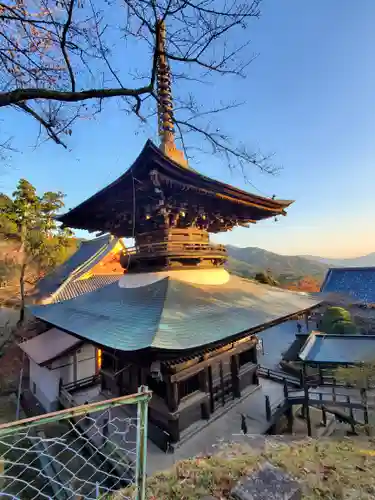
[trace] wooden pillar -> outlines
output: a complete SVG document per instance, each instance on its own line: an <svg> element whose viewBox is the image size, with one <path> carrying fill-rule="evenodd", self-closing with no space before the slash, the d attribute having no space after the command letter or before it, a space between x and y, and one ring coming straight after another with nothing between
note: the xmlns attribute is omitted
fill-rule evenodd
<svg viewBox="0 0 375 500"><path fill-rule="evenodd" d="M179 420L174 419L170 419L168 422L168 429L171 436L171 439L172 443L175 443L179 441L180 437L179 424Z"/></svg>
<svg viewBox="0 0 375 500"><path fill-rule="evenodd" d="M265 409L266 417L267 421L270 421L272 416L272 412L270 403L270 399L268 395L265 395Z"/></svg>
<svg viewBox="0 0 375 500"><path fill-rule="evenodd" d="M369 420L368 412L367 399L367 392L365 388L364 388L360 390L361 395L361 399L363 407L364 419L364 423L366 427L366 429L365 430L367 435L370 435Z"/></svg>
<svg viewBox="0 0 375 500"><path fill-rule="evenodd" d="M209 372L208 368L204 368L199 374L200 386L200 390L206 394L210 393L209 392ZM206 420L209 419L210 413L209 403L210 402L206 401L201 405L201 414L202 418Z"/></svg>
<svg viewBox="0 0 375 500"><path fill-rule="evenodd" d="M327 418L326 411L322 402L323 398L323 397L322 393L319 393L319 398L321 402L320 404L321 406L322 416L322 420L321 425L325 427L327 426Z"/></svg>
<svg viewBox="0 0 375 500"><path fill-rule="evenodd" d="M167 390L166 401L169 411L173 413L177 411L179 402L178 391L178 383L176 382L171 382L168 378L167 385Z"/></svg>
<svg viewBox="0 0 375 500"><path fill-rule="evenodd" d="M208 368L204 368L200 373L199 371L199 380L200 390L205 393L208 393L209 391L209 385L208 380L209 376L208 372Z"/></svg>
<svg viewBox="0 0 375 500"><path fill-rule="evenodd" d="M293 424L294 422L293 407L291 406L290 405L286 411L287 425L287 432L290 434L294 433L293 432Z"/></svg>
<svg viewBox="0 0 375 500"><path fill-rule="evenodd" d="M312 435L311 423L309 407L309 390L306 379L306 367L304 363L303 366L303 378L304 384L303 382L304 392L304 407L307 426L307 432L309 437L313 436Z"/></svg>
<svg viewBox="0 0 375 500"><path fill-rule="evenodd" d="M141 367L140 376L141 380L140 381L140 385L147 385L147 377L149 374L149 368L143 367Z"/></svg>
<svg viewBox="0 0 375 500"><path fill-rule="evenodd" d="M350 423L351 429L350 433L353 435L356 435L354 420L354 414L353 409L351 405L350 397L349 394L346 398L349 409L349 413L351 421Z"/></svg>
<svg viewBox="0 0 375 500"><path fill-rule="evenodd" d="M139 374L139 370L137 365L131 365L130 370L130 384L131 392L135 394L138 390L138 388L141 384L140 385Z"/></svg>
<svg viewBox="0 0 375 500"><path fill-rule="evenodd" d="M323 374L321 366L322 365L318 365L318 371L319 379L319 383L322 387L323 383Z"/></svg>
<svg viewBox="0 0 375 500"><path fill-rule="evenodd" d="M286 381L284 378L284 385L283 389L284 395L284 402L287 406L287 409L285 413L287 420L287 432L291 434L293 431L293 425L294 419L293 412L293 408L291 404L289 404L289 395L288 386Z"/></svg>
<svg viewBox="0 0 375 500"><path fill-rule="evenodd" d="M212 368L210 365L208 368L208 383L210 395L210 410L212 414L215 410L214 405L215 407L214 403L213 386Z"/></svg>
<svg viewBox="0 0 375 500"><path fill-rule="evenodd" d="M305 312L304 317L305 315L305 320L306 332L310 331L309 330L308 312Z"/></svg>
<svg viewBox="0 0 375 500"><path fill-rule="evenodd" d="M220 380L221 392L222 405L224 406L225 404L225 397L224 386L224 382L223 365L221 360L219 363Z"/></svg>
<svg viewBox="0 0 375 500"><path fill-rule="evenodd" d="M231 368L232 384L233 398L237 398L241 397L240 383L239 374L239 356L234 354L231 358Z"/></svg>

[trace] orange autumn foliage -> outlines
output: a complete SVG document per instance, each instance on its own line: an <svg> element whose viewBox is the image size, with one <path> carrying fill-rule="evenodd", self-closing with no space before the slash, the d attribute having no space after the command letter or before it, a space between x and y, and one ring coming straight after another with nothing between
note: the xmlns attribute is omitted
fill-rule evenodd
<svg viewBox="0 0 375 500"><path fill-rule="evenodd" d="M297 282L289 285L286 288L289 290L308 292L319 292L320 290L320 284L318 280L310 276L306 276Z"/></svg>
<svg viewBox="0 0 375 500"><path fill-rule="evenodd" d="M106 256L97 264L92 268L91 272L93 275L108 274L124 274L124 269L120 263L120 250L116 251L118 252L113 252Z"/></svg>

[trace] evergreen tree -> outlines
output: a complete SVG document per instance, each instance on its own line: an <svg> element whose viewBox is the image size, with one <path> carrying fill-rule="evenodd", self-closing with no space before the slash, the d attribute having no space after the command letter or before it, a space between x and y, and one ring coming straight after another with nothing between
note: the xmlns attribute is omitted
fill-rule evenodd
<svg viewBox="0 0 375 500"><path fill-rule="evenodd" d="M56 222L56 216L59 210L64 207L64 195L60 192L45 192L42 196L38 196L35 188L28 180L21 179L11 199L4 194L0 195L1 211L0 220L1 236L6 238L13 237L19 241L18 258L15 264L19 272L19 286L21 301L20 321L24 320L25 294L26 274L29 267L33 266L36 271L37 276L49 270L65 260L68 247L71 243L72 232L67 229L61 229Z"/></svg>
<svg viewBox="0 0 375 500"><path fill-rule="evenodd" d="M255 274L254 279L260 283L265 284L272 286L276 286L276 287L280 286L278 281L274 278L269 270L266 271L268 272L259 272Z"/></svg>

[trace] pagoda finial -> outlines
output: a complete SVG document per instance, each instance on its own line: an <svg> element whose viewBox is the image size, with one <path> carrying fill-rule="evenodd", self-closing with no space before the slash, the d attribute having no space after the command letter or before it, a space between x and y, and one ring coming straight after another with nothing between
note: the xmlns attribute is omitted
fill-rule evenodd
<svg viewBox="0 0 375 500"><path fill-rule="evenodd" d="M177 149L175 142L175 132L173 112L173 103L171 87L171 75L169 66L166 55L166 30L164 21L161 20L157 22L157 31L159 34L157 70L157 85L158 107L158 128L160 140L160 148L164 154L182 166L187 167L188 165L185 157L183 151Z"/></svg>

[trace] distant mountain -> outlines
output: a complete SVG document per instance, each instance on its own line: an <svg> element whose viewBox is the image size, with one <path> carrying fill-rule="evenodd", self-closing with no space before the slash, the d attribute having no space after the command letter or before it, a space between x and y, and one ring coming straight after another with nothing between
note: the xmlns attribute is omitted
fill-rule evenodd
<svg viewBox="0 0 375 500"><path fill-rule="evenodd" d="M271 274L282 281L294 281L306 276L311 276L322 282L329 266L325 263L310 258L299 256L285 256L254 247L241 248L227 245L227 249L229 257L227 268L233 273L246 277L253 277L255 273L269 270Z"/></svg>
<svg viewBox="0 0 375 500"><path fill-rule="evenodd" d="M338 259L330 258L325 258L313 256L301 256L304 258L325 264L331 267L375 267L375 252L355 258Z"/></svg>

